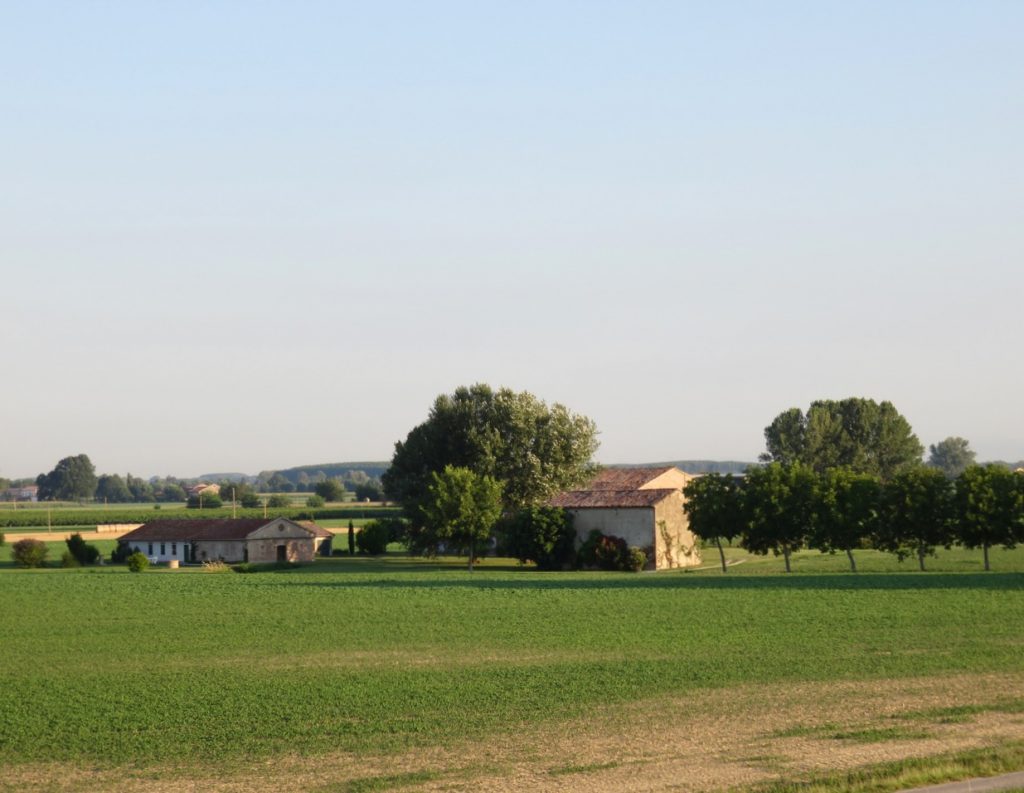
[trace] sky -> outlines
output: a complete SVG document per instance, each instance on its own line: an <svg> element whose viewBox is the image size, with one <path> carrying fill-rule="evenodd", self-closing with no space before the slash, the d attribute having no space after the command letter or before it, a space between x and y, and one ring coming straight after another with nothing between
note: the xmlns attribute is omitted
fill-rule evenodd
<svg viewBox="0 0 1024 793"><path fill-rule="evenodd" d="M379 2L85 2L4 3L0 37L0 341L7 355L0 376L0 477L34 476L67 455L87 453L101 472L187 476L337 461L386 459L439 395L478 381L527 391L596 420L602 462L755 458L764 449L763 429L780 410L853 395L892 401L926 446L952 435L966 437L981 459L1024 459L1020 312L1024 286L1024 4L1017 2Z"/></svg>

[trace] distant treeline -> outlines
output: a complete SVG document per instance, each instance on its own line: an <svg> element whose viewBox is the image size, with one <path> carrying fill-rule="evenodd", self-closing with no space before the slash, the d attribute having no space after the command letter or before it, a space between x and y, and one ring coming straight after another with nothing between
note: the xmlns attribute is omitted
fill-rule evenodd
<svg viewBox="0 0 1024 793"><path fill-rule="evenodd" d="M67 509L54 510L48 515L47 510L39 509L0 510L0 527L86 526L99 524L140 523L167 518L192 520L197 519L232 518L232 508L193 510L170 510L163 513L151 506L147 508L127 508L123 510ZM399 512L398 508L372 507L368 508L309 508L269 509L265 512L268 518L283 517L294 520L312 520L374 518L395 517ZM260 508L247 509L237 509L235 516L239 518L264 518L264 510Z"/></svg>

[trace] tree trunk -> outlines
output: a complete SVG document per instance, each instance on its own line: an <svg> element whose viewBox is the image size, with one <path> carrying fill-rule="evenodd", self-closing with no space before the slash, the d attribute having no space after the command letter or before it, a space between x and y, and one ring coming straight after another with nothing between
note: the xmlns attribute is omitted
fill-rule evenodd
<svg viewBox="0 0 1024 793"><path fill-rule="evenodd" d="M851 571L855 573L857 572L857 569L855 559L852 553L852 549L847 548L846 552L850 563Z"/></svg>
<svg viewBox="0 0 1024 793"><path fill-rule="evenodd" d="M791 573L790 556L790 550L788 546L783 546L783 552L785 563L785 569L787 573Z"/></svg>
<svg viewBox="0 0 1024 793"><path fill-rule="evenodd" d="M716 542L718 549L720 553L721 563L723 573L727 572L726 560L720 537L716 537Z"/></svg>
<svg viewBox="0 0 1024 793"><path fill-rule="evenodd" d="M925 545L921 544L918 549L919 567L921 572L925 571Z"/></svg>
<svg viewBox="0 0 1024 793"><path fill-rule="evenodd" d="M986 543L983 544L984 568L985 571L990 571L989 552L989 545Z"/></svg>

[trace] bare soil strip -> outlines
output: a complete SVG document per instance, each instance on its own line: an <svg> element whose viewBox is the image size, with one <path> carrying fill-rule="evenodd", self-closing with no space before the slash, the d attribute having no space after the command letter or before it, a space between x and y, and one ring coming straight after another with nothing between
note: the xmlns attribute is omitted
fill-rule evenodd
<svg viewBox="0 0 1024 793"><path fill-rule="evenodd" d="M221 767L187 765L134 768L49 764L0 768L0 789L26 791L309 791L339 793L351 789L437 791L712 791L826 770L842 770L883 762L1024 740L1024 715L1018 707L1024 698L1023 674L939 677L894 680L741 687L599 709L589 717L516 730L454 747L416 749L398 755L358 757L343 753L315 757L285 756ZM980 710L950 718L941 711L952 706L982 706Z"/></svg>

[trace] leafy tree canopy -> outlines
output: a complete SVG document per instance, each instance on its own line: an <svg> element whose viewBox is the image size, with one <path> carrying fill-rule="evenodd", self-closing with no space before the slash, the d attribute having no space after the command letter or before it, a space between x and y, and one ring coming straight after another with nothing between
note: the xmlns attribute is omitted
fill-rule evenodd
<svg viewBox="0 0 1024 793"><path fill-rule="evenodd" d="M746 528L741 493L737 479L730 474L708 473L690 480L684 489L686 498L684 509L688 517L690 530L702 540L714 543L718 546L723 573L727 570L722 540L731 540Z"/></svg>
<svg viewBox="0 0 1024 793"><path fill-rule="evenodd" d="M963 438L950 436L936 444L929 445L929 454L928 465L942 470L948 478L953 479L959 476L970 466L974 464L976 455L974 451L969 448L969 442Z"/></svg>
<svg viewBox="0 0 1024 793"><path fill-rule="evenodd" d="M524 507L538 505L557 492L580 485L592 477L595 467L591 460L598 446L596 426L591 419L573 413L560 404L549 405L527 392L515 392L505 387L495 392L489 385L477 384L437 397L426 421L413 429L405 440L397 443L390 467L382 478L387 495L401 503L412 518L418 519L434 474L443 471L446 466L467 467L477 474L493 477L503 486L503 508L510 513Z"/></svg>
<svg viewBox="0 0 1024 793"><path fill-rule="evenodd" d="M846 467L857 473L871 474L886 480L920 463L923 448L907 421L889 401L878 403L871 399L850 398L842 400L821 400L813 402L805 415L799 408L792 408L779 414L765 430L767 451L760 456L763 461L787 464L797 462L810 466L819 473L834 467Z"/></svg>
<svg viewBox="0 0 1024 793"><path fill-rule="evenodd" d="M81 500L93 498L98 484L94 466L86 454L61 459L52 471L46 474L40 474L36 481L39 488L38 495L39 500Z"/></svg>
<svg viewBox="0 0 1024 793"><path fill-rule="evenodd" d="M478 474L470 469L447 465L440 473L432 472L426 500L421 506L423 530L419 537L420 547L434 549L443 542L450 549L468 553L470 570L478 549L483 547L502 512L502 484L492 477Z"/></svg>

